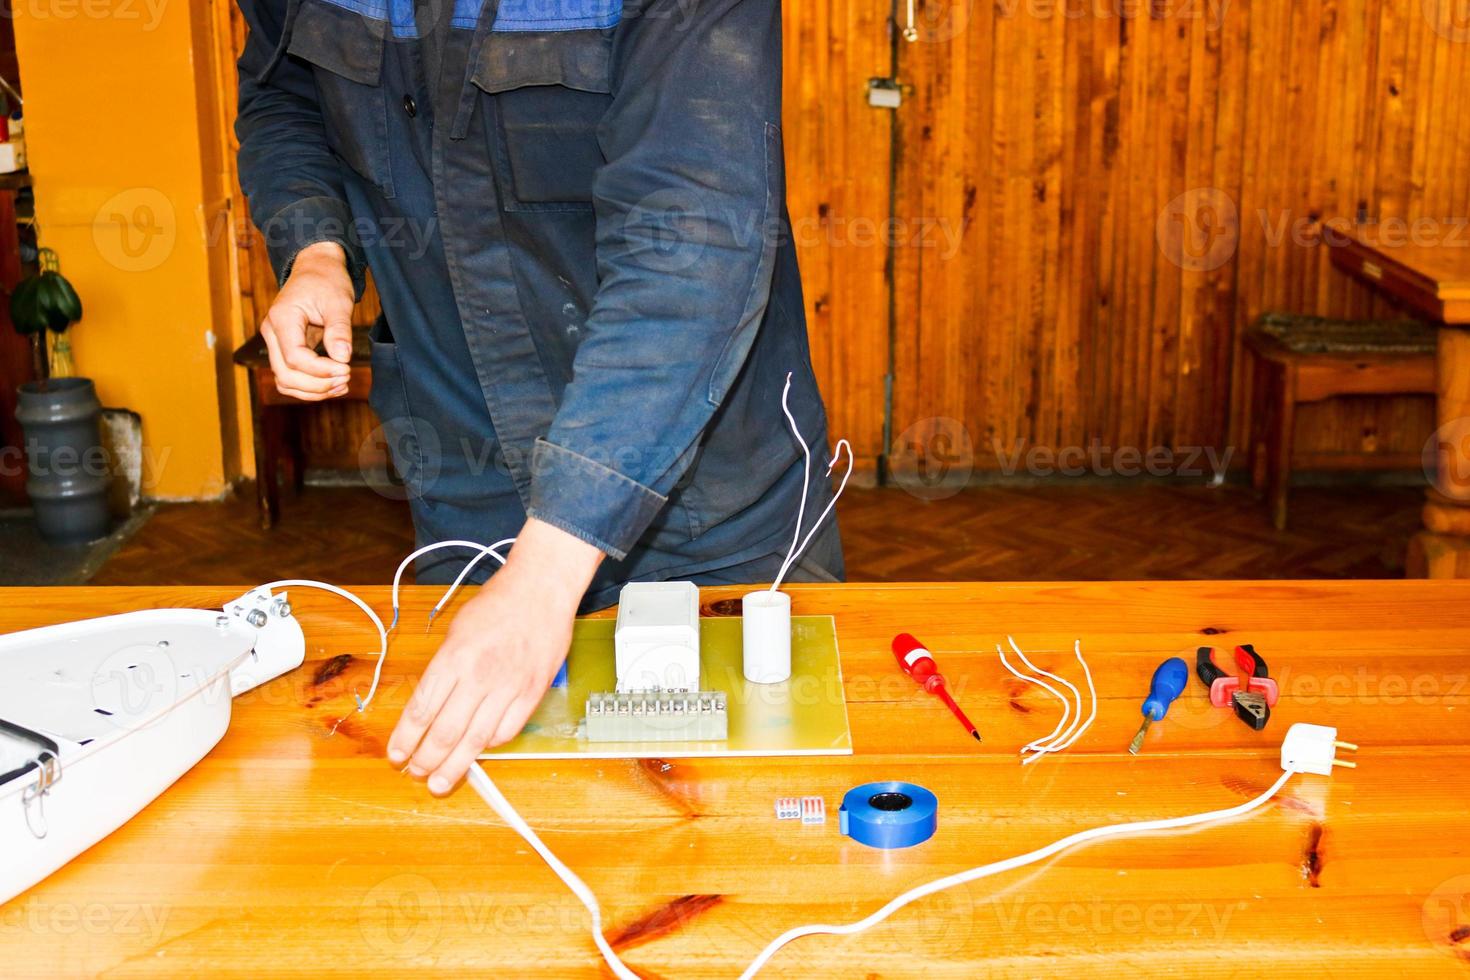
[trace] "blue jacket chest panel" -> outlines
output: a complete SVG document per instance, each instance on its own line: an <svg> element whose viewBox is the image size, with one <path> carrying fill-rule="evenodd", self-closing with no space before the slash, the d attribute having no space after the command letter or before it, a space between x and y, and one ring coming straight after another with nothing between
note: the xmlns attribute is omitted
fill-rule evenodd
<svg viewBox="0 0 1470 980"><path fill-rule="evenodd" d="M553 32L607 28L617 25L621 16L623 0L501 0L492 29L496 32ZM393 37L412 38L418 36L415 21L415 0L323 0L328 3L372 19L391 22ZM485 0L453 0L452 28L474 29Z"/></svg>

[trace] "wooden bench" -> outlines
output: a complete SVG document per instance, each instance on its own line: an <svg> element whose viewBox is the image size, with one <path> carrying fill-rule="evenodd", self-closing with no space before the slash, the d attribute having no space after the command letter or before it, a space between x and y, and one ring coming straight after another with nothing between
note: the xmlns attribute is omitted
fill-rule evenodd
<svg viewBox="0 0 1470 980"><path fill-rule="evenodd" d="M1251 356L1248 378L1251 406L1248 431L1251 469L1256 490L1265 491L1275 527L1285 529L1297 406L1343 395L1434 394L1436 387L1434 327L1414 320L1357 321L1267 312L1248 329L1243 342Z"/></svg>
<svg viewBox="0 0 1470 980"><path fill-rule="evenodd" d="M255 450L260 527L268 530L279 520L281 472L283 466L288 470L287 483L298 490L305 474L298 427L291 424L293 414L314 404L281 394L277 389L264 339L258 333L234 352L233 361L248 371ZM371 386L369 327L354 327L348 391L333 401L367 401Z"/></svg>

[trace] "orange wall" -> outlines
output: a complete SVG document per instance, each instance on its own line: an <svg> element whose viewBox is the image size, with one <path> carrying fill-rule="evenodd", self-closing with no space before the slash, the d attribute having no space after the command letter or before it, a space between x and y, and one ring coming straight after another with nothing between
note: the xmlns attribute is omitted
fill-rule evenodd
<svg viewBox="0 0 1470 980"><path fill-rule="evenodd" d="M16 4L15 29L26 98L26 132L42 243L54 249L83 300L85 314L72 337L78 373L94 378L104 405L131 408L144 418L145 494L164 499L204 499L222 494L237 465L238 398L225 359L231 339L231 242L221 188L214 73L209 42L211 7L207 3L130 4L68 7Z"/></svg>

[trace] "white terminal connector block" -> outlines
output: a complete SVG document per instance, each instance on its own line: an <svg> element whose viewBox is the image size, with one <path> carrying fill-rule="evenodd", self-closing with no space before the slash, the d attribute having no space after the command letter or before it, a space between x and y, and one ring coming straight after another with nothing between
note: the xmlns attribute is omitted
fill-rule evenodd
<svg viewBox="0 0 1470 980"><path fill-rule="evenodd" d="M1281 745L1280 756L1281 768L1287 772L1331 775L1333 767L1356 768L1356 763L1336 759L1337 750L1355 751L1358 745L1337 740L1337 728L1305 723L1297 723L1290 726Z"/></svg>
<svg viewBox="0 0 1470 980"><path fill-rule="evenodd" d="M700 685L699 589L691 582L628 583L621 590L615 629L616 689L618 693L699 691Z"/></svg>
<svg viewBox="0 0 1470 980"><path fill-rule="evenodd" d="M782 591L761 590L746 594L743 598L742 609L743 675L749 682L764 684L779 683L788 680L791 674L791 597Z"/></svg>

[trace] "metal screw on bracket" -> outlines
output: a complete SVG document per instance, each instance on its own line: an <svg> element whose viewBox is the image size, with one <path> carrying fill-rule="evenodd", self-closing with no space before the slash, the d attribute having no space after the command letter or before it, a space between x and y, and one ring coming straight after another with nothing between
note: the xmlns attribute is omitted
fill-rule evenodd
<svg viewBox="0 0 1470 980"><path fill-rule="evenodd" d="M289 618L293 609L290 604L285 598L275 598L272 603L272 612L280 618Z"/></svg>
<svg viewBox="0 0 1470 980"><path fill-rule="evenodd" d="M216 617L215 624L218 629L222 630L228 630L230 623L230 617L225 615L220 615Z"/></svg>
<svg viewBox="0 0 1470 980"><path fill-rule="evenodd" d="M251 609L246 614L245 618L248 624L258 629L264 627L267 622L267 617L265 612L259 609Z"/></svg>

